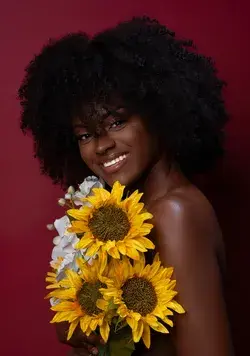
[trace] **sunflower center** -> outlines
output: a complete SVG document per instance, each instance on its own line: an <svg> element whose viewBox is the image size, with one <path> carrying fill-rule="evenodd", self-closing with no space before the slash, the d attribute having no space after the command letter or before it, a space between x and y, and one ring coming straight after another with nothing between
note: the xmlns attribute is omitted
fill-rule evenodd
<svg viewBox="0 0 250 356"><path fill-rule="evenodd" d="M77 298L80 305L83 310L89 315L99 314L101 310L96 306L96 304L97 300L102 298L102 294L100 293L99 289L105 286L105 285L98 281L95 283L87 283L89 282L84 283L78 294Z"/></svg>
<svg viewBox="0 0 250 356"><path fill-rule="evenodd" d="M147 315L153 311L157 304L157 296L154 288L151 282L144 278L137 277L133 277L125 282L122 288L123 293L122 296L125 303L128 309L132 310L139 313L143 316Z"/></svg>
<svg viewBox="0 0 250 356"><path fill-rule="evenodd" d="M130 228L130 224L126 213L118 206L109 204L101 207L93 213L93 215L89 222L89 227L94 236L100 240L105 242L109 240L114 241L122 240L126 236Z"/></svg>

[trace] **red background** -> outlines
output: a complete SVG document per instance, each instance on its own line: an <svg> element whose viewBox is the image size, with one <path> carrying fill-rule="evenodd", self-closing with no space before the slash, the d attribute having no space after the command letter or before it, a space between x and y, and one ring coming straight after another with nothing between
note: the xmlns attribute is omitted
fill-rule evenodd
<svg viewBox="0 0 250 356"><path fill-rule="evenodd" d="M1 167L0 204L1 269L0 354L10 356L14 355L37 356L51 355L55 356L64 355L67 350L57 342L53 328L48 322L50 315L48 303L43 298L45 291L44 277L48 267L53 235L44 226L62 213L55 200L62 195L60 189L53 186L48 178L40 176L38 164L32 157L32 140L22 136L18 126L19 106L16 100L16 92L22 78L24 67L49 37L58 36L70 31L85 30L91 33L136 14L147 14L157 18L178 33L193 38L201 51L215 58L220 74L228 83L226 91L226 100L232 119L228 129L228 153L224 161L216 172L209 176L204 187L205 191L215 207L224 232L228 258L228 291L229 307L232 323L232 332L238 356L250 354L247 346L250 314L248 305L250 301L249 284L249 202L250 196L249 181L250 177L249 162L250 151L249 96L249 64L250 60L249 39L249 12L247 0L215 0L205 1L197 0L153 1L115 0L77 0L73 1L53 0L21 0L0 1L0 43L1 47L0 64L0 95L1 99L0 114L1 149L0 154Z"/></svg>

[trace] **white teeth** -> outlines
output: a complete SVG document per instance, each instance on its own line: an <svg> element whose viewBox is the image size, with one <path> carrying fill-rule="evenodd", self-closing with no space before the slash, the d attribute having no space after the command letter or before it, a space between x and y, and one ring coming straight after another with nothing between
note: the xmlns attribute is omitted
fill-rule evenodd
<svg viewBox="0 0 250 356"><path fill-rule="evenodd" d="M126 157L126 155L121 155L123 156L120 156L117 158L111 161L107 162L106 162L102 165L105 167L109 167L119 162L120 161L124 160Z"/></svg>

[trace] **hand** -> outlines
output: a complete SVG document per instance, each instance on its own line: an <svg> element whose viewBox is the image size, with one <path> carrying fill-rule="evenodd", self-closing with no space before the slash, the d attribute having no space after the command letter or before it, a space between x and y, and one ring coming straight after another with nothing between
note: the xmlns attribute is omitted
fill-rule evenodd
<svg viewBox="0 0 250 356"><path fill-rule="evenodd" d="M59 341L72 347L74 349L70 351L70 356L83 356L98 355L98 346L105 344L105 343L100 336L93 334L87 337L81 330L80 327L77 327L72 336L70 340L67 340L67 334L69 325L66 321L61 323L56 323L56 330Z"/></svg>
<svg viewBox="0 0 250 356"><path fill-rule="evenodd" d="M85 348L75 348L71 349L67 356L88 356L97 355L92 353L91 353ZM98 350L97 351L98 353Z"/></svg>

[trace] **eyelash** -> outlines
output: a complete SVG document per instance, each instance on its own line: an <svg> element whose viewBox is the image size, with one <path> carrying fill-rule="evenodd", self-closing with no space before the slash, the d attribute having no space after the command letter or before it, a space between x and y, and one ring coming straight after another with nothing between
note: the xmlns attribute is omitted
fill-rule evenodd
<svg viewBox="0 0 250 356"><path fill-rule="evenodd" d="M122 126L125 122L125 120L121 119L114 121L109 127L109 129L116 129ZM92 137L94 135L92 135L88 133L84 133L86 134L82 134L77 136L77 140L80 141L84 142L89 141Z"/></svg>
<svg viewBox="0 0 250 356"><path fill-rule="evenodd" d="M78 141L83 141L84 142L91 138L92 135L88 133L86 133L84 134L78 135L77 138Z"/></svg>
<svg viewBox="0 0 250 356"><path fill-rule="evenodd" d="M117 119L119 120L115 120L110 126L110 128L116 128L122 126L125 122L125 120L121 119ZM114 126L115 125L117 126Z"/></svg>

